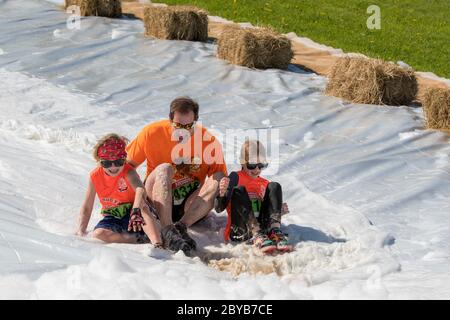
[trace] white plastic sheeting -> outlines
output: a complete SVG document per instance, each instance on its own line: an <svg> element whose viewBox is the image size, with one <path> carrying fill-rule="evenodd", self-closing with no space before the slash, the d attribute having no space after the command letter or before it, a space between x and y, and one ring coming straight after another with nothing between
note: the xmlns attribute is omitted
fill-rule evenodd
<svg viewBox="0 0 450 320"><path fill-rule="evenodd" d="M226 298L264 299L305 298L450 298L449 260L450 226L450 172L448 139L444 134L422 129L423 117L420 108L355 105L322 94L327 79L291 67L289 71L270 70L260 71L233 66L215 58L215 44L144 39L142 22L135 20L88 17L81 20L81 30L67 30L67 14L48 2L36 0L12 1L0 1L0 194L0 298ZM180 253L172 255L149 249L146 245L103 245L88 238L82 239L72 236L89 171L95 164L89 153L97 137L112 131L133 138L145 124L167 117L169 101L180 95L189 95L200 103L202 124L218 133L231 129L275 128L279 130L280 166L278 173L270 178L280 182L291 211L283 220L297 251L279 258L284 269L281 275L242 275L236 278L207 266L198 258L187 258ZM247 248L222 244L221 232L226 220L225 214L213 214L192 231L203 251L246 253ZM90 229L100 217L94 211ZM237 164L229 163L229 169L235 169Z"/></svg>

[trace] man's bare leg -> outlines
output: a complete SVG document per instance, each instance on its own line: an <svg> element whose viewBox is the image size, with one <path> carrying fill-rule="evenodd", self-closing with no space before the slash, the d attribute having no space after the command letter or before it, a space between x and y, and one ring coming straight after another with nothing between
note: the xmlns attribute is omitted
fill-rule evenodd
<svg viewBox="0 0 450 320"><path fill-rule="evenodd" d="M174 171L170 164L161 164L151 173L146 182L145 186L147 194L155 207L156 212L159 217L161 225L161 234L163 245L167 249L175 251L181 250L187 254L190 252L191 248L182 237L182 236L173 224L172 217L172 182Z"/></svg>
<svg viewBox="0 0 450 320"><path fill-rule="evenodd" d="M186 200L185 207L184 209L185 213L180 221L188 227L189 227L199 220L204 217L213 209L215 197L217 196L218 192L219 183L223 176L225 175L221 172L217 172L211 177L207 179L203 185Z"/></svg>
<svg viewBox="0 0 450 320"><path fill-rule="evenodd" d="M145 224L142 228L144 232L148 237L153 245L158 244L162 244L159 227L158 223L150 211L147 205L144 205L144 207L142 211L142 216L145 222Z"/></svg>
<svg viewBox="0 0 450 320"><path fill-rule="evenodd" d="M174 174L174 170L170 164L165 163L160 165L150 174L145 183L145 187L147 195L149 196L153 203L160 220L162 228L169 225L173 224L172 217L172 179Z"/></svg>

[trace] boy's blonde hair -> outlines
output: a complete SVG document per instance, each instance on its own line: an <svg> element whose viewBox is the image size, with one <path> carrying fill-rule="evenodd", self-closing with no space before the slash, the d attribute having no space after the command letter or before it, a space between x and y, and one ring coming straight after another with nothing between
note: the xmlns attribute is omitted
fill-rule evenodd
<svg viewBox="0 0 450 320"><path fill-rule="evenodd" d="M239 162L242 165L249 163L267 163L266 155L266 151L264 145L258 140L246 140L242 146L241 149Z"/></svg>
<svg viewBox="0 0 450 320"><path fill-rule="evenodd" d="M93 149L93 156L96 161L100 161L101 160L98 155L98 150L107 140L112 139L119 140L125 142L125 144L128 144L129 143L129 139L123 136L113 133L110 133L100 138L96 144Z"/></svg>

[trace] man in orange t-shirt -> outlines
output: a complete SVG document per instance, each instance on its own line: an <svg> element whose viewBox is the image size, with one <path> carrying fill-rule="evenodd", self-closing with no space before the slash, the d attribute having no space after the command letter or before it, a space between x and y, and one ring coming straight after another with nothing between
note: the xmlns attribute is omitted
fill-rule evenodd
<svg viewBox="0 0 450 320"><path fill-rule="evenodd" d="M148 125L142 129L138 135L127 147L128 159L129 163L136 167L146 161L147 168L145 186L148 198L155 209L161 223L162 228L161 232L165 248L176 251L182 250L187 254L196 249L196 242L187 234L187 228L207 215L214 208L214 200L218 192L219 182L227 173L220 142L203 127L197 123L199 108L198 104L190 98L182 97L171 102L169 119L156 122Z"/></svg>

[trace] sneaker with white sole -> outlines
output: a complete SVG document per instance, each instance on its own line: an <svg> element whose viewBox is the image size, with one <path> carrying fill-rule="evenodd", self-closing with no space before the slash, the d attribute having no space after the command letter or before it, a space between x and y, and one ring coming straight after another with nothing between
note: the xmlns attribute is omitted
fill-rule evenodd
<svg viewBox="0 0 450 320"><path fill-rule="evenodd" d="M164 247L169 250L176 252L182 250L186 255L190 255L190 251L192 250L191 246L185 241L180 233L176 227L172 224L165 227L161 230L161 235Z"/></svg>
<svg viewBox="0 0 450 320"><path fill-rule="evenodd" d="M289 252L293 251L293 246L288 243L288 239L286 234L283 233L280 228L276 227L269 229L268 236L270 240L275 244L278 251L283 252Z"/></svg>
<svg viewBox="0 0 450 320"><path fill-rule="evenodd" d="M254 246L264 253L267 254L274 252L277 248L276 244L274 244L272 240L265 234L261 232L259 232L252 238L252 242Z"/></svg>
<svg viewBox="0 0 450 320"><path fill-rule="evenodd" d="M177 230L178 230L182 237L188 244L192 249L192 250L196 250L196 244L195 240L190 237L187 231L187 228L185 224L179 221L174 224Z"/></svg>

